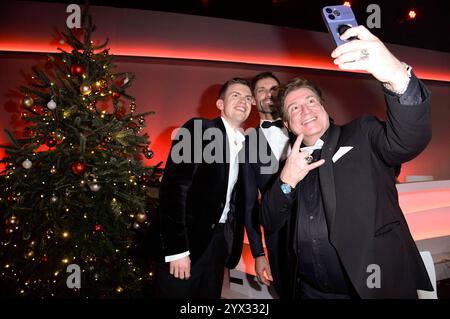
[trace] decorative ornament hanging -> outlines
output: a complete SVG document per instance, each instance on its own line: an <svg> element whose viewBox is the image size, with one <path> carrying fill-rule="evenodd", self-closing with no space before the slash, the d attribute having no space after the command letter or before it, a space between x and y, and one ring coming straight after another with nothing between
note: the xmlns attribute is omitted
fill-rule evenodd
<svg viewBox="0 0 450 319"><path fill-rule="evenodd" d="M75 63L70 67L70 71L72 75L81 76L85 73L85 69L82 65Z"/></svg>
<svg viewBox="0 0 450 319"><path fill-rule="evenodd" d="M151 150L149 146L148 146L146 147L145 147L143 151L144 155L147 159L149 159L153 158L154 154L152 150Z"/></svg>
<svg viewBox="0 0 450 319"><path fill-rule="evenodd" d="M38 115L42 115L44 112L43 107L39 105L35 106L34 105L33 110L34 112L40 114Z"/></svg>
<svg viewBox="0 0 450 319"><path fill-rule="evenodd" d="M94 228L96 232L99 232L103 230L103 229L102 225L98 224L96 224Z"/></svg>
<svg viewBox="0 0 450 319"><path fill-rule="evenodd" d="M119 99L121 95L120 94L119 92L114 92L113 91L112 96L114 99Z"/></svg>
<svg viewBox="0 0 450 319"><path fill-rule="evenodd" d="M50 170L51 175L52 174L56 174L57 172L57 171L54 165Z"/></svg>
<svg viewBox="0 0 450 319"><path fill-rule="evenodd" d="M82 95L86 96L90 94L92 91L92 87L90 85L86 84L82 84L80 87L80 91Z"/></svg>
<svg viewBox="0 0 450 319"><path fill-rule="evenodd" d="M72 164L71 168L72 172L76 175L80 175L84 173L86 169L86 165L82 162L76 162Z"/></svg>
<svg viewBox="0 0 450 319"><path fill-rule="evenodd" d="M28 169L30 169L32 166L32 162L28 159L27 159L23 161L22 164L23 168Z"/></svg>
<svg viewBox="0 0 450 319"><path fill-rule="evenodd" d="M141 223L146 221L147 219L147 215L144 213L141 213L137 214L136 218L138 222L142 222Z"/></svg>
<svg viewBox="0 0 450 319"><path fill-rule="evenodd" d="M50 136L45 139L45 144L50 148L56 146L57 142L55 138L54 140L54 138Z"/></svg>
<svg viewBox="0 0 450 319"><path fill-rule="evenodd" d="M89 186L91 191L96 192L100 190L101 188L101 186L99 184L95 183L94 184L90 184Z"/></svg>
<svg viewBox="0 0 450 319"><path fill-rule="evenodd" d="M129 76L128 78L128 73L127 73L125 78L123 79L122 84L122 85L126 85L130 80Z"/></svg>
<svg viewBox="0 0 450 319"><path fill-rule="evenodd" d="M51 110L54 110L57 106L56 102L52 99L47 103L47 108Z"/></svg>
<svg viewBox="0 0 450 319"><path fill-rule="evenodd" d="M26 108L30 108L34 105L34 101L33 98L29 97L30 96L25 96L23 100L23 104Z"/></svg>
<svg viewBox="0 0 450 319"><path fill-rule="evenodd" d="M132 129L136 129L138 127L137 123L136 123L132 121L128 123L128 127Z"/></svg>

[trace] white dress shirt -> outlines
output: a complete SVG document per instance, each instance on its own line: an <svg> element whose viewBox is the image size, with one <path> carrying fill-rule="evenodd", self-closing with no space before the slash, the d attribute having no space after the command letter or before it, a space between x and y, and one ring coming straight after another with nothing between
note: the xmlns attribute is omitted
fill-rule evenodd
<svg viewBox="0 0 450 319"><path fill-rule="evenodd" d="M265 120L260 120L260 128L264 134L274 155L278 161L284 160L289 155L291 148L289 143L289 139L288 132L286 127L281 128L274 126L267 128L262 128L261 125ZM279 118L275 120L282 120Z"/></svg>

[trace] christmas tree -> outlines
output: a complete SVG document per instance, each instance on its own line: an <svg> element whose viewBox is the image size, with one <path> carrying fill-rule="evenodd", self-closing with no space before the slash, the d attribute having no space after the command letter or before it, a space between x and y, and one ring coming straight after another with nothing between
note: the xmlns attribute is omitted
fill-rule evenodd
<svg viewBox="0 0 450 319"><path fill-rule="evenodd" d="M0 285L7 296L56 297L89 297L140 296L143 283L151 279L151 272L143 268L134 257L133 252L149 223L149 218L158 205L154 192L159 180L159 166L144 167L143 157L152 158L148 134L142 134L147 113L135 114L136 106L134 98L126 93L135 77L129 73L115 73L114 59L106 47L108 40L98 46L90 39L94 28L89 15L84 15L82 29L68 29L62 36L71 49L47 56L49 67L43 69L33 68L34 75L29 85L21 88L23 109L22 117L26 124L24 136L18 137L6 130L12 145L3 146L7 155L0 161L6 168L0 175L0 212L3 226L0 235ZM77 278L77 269L81 275Z"/></svg>

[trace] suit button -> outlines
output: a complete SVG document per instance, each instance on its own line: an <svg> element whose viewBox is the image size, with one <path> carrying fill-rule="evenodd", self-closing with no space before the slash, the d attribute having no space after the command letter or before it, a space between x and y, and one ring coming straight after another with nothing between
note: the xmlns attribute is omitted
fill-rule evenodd
<svg viewBox="0 0 450 319"><path fill-rule="evenodd" d="M212 224L211 227L211 229L214 229L216 225L214 224Z"/></svg>

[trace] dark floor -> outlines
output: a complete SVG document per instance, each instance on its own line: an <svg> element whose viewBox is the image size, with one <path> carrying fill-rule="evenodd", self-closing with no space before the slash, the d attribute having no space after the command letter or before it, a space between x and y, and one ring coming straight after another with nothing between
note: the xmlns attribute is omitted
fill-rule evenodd
<svg viewBox="0 0 450 319"><path fill-rule="evenodd" d="M450 299L450 278L448 279L442 280L437 282L437 289L438 299Z"/></svg>

